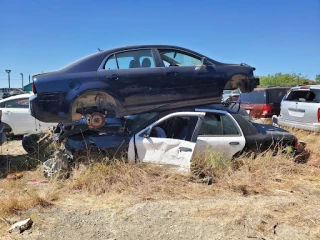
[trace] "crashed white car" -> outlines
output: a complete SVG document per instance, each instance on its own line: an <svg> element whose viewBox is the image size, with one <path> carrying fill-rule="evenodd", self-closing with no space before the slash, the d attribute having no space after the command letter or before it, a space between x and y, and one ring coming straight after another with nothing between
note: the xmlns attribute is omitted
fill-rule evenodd
<svg viewBox="0 0 320 240"><path fill-rule="evenodd" d="M225 107L220 104L197 109L180 110L179 112L153 112L135 115L115 121L108 120L104 129L98 131L88 130L86 125L64 126L67 128L60 135L65 142L66 163L70 163L74 160L74 155L77 151L90 148L99 149L104 152L110 151L115 153L112 157L116 157L117 153L127 153L129 162L150 162L162 165L172 166L181 170L189 170L194 152L212 152L219 153L219 157L232 157L245 151L250 151L259 152L274 148L283 147L288 147L292 150L298 153L304 149L299 146L298 139L286 130L269 125L256 123L252 122L247 112L238 105L233 105L230 107ZM47 175L54 174L59 171L59 167L54 168L55 161L49 159L46 163Z"/></svg>
<svg viewBox="0 0 320 240"><path fill-rule="evenodd" d="M55 125L51 123L45 123L41 122L33 117L31 115L29 108L29 97L34 94L22 94L14 96L10 97L0 100L0 110L2 110L2 122L4 126L4 132L10 132L14 135L35 134L40 133L48 129L48 127Z"/></svg>
<svg viewBox="0 0 320 240"><path fill-rule="evenodd" d="M194 152L214 151L227 157L231 157L246 150L249 151L263 151L276 146L290 146L294 149L298 149L298 142L297 138L287 131L270 125L254 123L248 120L236 111L228 110L199 109L194 112L177 112L166 115L138 132L132 137L129 144L128 157L129 161L142 161L175 166L181 169L190 169L191 159Z"/></svg>

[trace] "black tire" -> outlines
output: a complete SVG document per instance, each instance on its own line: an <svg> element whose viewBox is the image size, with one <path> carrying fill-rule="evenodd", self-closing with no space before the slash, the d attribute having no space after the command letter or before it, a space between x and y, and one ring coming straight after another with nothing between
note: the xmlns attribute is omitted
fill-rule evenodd
<svg viewBox="0 0 320 240"><path fill-rule="evenodd" d="M27 153L31 154L35 153L38 149L38 144L37 142L40 138L40 136L36 134L32 134L28 135L24 135L22 142L22 145L24 149Z"/></svg>

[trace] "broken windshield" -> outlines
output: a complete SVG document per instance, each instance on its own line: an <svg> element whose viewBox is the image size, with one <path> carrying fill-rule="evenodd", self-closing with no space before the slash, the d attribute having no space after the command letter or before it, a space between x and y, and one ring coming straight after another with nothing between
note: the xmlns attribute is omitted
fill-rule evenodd
<svg viewBox="0 0 320 240"><path fill-rule="evenodd" d="M132 115L126 117L125 116L126 120L125 124L127 129L129 133L133 133L134 132L144 124L148 121L153 118L160 113L154 112L150 112L152 113L148 113Z"/></svg>

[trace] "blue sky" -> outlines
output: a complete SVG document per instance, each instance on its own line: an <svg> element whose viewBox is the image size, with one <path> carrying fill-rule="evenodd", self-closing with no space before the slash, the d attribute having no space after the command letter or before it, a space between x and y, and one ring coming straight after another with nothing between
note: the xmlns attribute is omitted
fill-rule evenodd
<svg viewBox="0 0 320 240"><path fill-rule="evenodd" d="M167 0L158 1L144 0L127 1L61 0L0 0L0 87L7 87L7 75L4 69L11 69L12 87L21 87L21 79L20 72L24 74L26 80L29 74L57 70L73 61L97 51L97 48L106 49L127 45L144 44L169 44L185 47L201 53L221 62L238 63L244 62L257 68L256 75L272 74L278 72L289 73L296 72L314 79L316 74L320 74L320 0L270 0L266 1L248 0L196 0L173 1Z"/></svg>

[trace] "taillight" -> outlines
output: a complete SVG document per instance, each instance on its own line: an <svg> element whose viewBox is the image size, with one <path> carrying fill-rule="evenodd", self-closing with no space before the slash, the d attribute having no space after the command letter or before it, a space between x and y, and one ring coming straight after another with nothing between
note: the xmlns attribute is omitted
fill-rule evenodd
<svg viewBox="0 0 320 240"><path fill-rule="evenodd" d="M318 118L318 122L320 122L320 108L318 108L318 112L317 116Z"/></svg>
<svg viewBox="0 0 320 240"><path fill-rule="evenodd" d="M36 83L32 82L32 91L35 95L37 93L36 89L35 84Z"/></svg>
<svg viewBox="0 0 320 240"><path fill-rule="evenodd" d="M262 114L264 115L270 113L272 113L272 109L271 109L270 105L263 105L263 110L262 108L263 112Z"/></svg>

